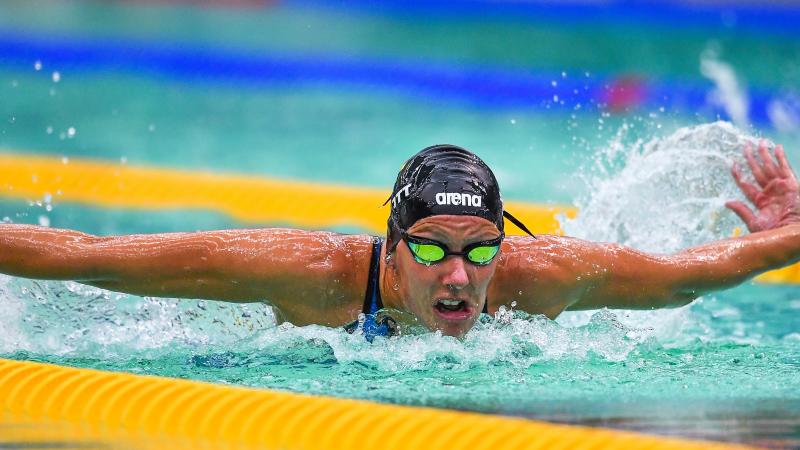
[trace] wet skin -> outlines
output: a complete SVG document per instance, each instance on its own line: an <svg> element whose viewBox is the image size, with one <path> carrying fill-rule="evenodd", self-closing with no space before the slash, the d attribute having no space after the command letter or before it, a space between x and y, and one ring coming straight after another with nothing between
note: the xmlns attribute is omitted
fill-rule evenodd
<svg viewBox="0 0 800 450"><path fill-rule="evenodd" d="M381 261L381 293L386 307L404 310L413 314L429 330L440 330L445 335L462 336L474 325L486 301L488 288L496 269L499 253L490 264L480 266L470 263L462 256L449 256L437 263L427 265L417 262L405 242L401 241L387 262L385 245ZM472 216L441 215L425 218L415 223L408 231L409 235L435 240L444 244L452 251L461 252L466 245L496 238L501 234L494 224L485 219ZM440 300L463 301L462 306L457 311L449 311L439 305Z"/></svg>

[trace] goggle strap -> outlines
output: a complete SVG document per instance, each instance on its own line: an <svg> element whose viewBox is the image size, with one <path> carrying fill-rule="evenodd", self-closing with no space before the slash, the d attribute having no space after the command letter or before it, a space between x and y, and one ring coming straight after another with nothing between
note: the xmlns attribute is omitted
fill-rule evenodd
<svg viewBox="0 0 800 450"><path fill-rule="evenodd" d="M504 210L503 212L503 216L523 231L535 239L537 239L532 233L523 223L508 212Z"/></svg>

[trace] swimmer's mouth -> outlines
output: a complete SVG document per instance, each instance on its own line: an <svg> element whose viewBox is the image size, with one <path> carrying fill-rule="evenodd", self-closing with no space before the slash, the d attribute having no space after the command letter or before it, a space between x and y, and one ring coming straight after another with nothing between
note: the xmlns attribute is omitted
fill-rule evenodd
<svg viewBox="0 0 800 450"><path fill-rule="evenodd" d="M440 317L450 320L459 320L471 317L473 309L467 301L455 299L439 299L433 307Z"/></svg>

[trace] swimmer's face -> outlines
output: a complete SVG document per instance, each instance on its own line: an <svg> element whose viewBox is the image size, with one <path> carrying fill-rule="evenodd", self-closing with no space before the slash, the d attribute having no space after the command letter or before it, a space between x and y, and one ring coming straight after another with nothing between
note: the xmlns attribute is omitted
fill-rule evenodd
<svg viewBox="0 0 800 450"><path fill-rule="evenodd" d="M414 314L428 329L441 331L445 335L461 337L473 327L486 301L488 286L494 274L499 255L488 264L480 266L470 263L462 256L450 256L429 266L416 261L406 243L400 241L395 250L396 278L399 293L406 310ZM431 239L443 243L453 252L461 252L468 244L494 239L501 235L495 224L485 219L473 216L438 215L420 219L406 233L415 237Z"/></svg>

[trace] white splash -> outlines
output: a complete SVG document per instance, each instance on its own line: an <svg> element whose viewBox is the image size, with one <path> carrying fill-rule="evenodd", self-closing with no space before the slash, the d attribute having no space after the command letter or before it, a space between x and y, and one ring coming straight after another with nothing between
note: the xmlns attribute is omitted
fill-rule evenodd
<svg viewBox="0 0 800 450"><path fill-rule="evenodd" d="M730 199L745 200L729 173L732 162L737 161L746 166L741 152L746 144L757 145L757 139L742 132L727 122L716 122L711 124L682 128L664 138L658 138L645 142L639 140L625 146L619 138L596 155L593 165L584 169L588 195L578 200L579 216L573 220L562 218L562 226L567 235L596 241L615 242L642 250L656 252L674 252L689 246L729 236L742 222L723 205Z"/></svg>
<svg viewBox="0 0 800 450"><path fill-rule="evenodd" d="M745 200L729 172L734 160L747 167L741 152L746 144L757 145L758 139L743 132L725 121L709 124L682 128L663 138L625 143L625 130L596 154L594 160L582 170L582 176L587 184L586 195L578 200L579 214L575 219L561 218L561 224L567 235L595 241L612 242L655 253L672 253L691 246L731 236L736 228L744 227L739 219L723 205L730 199ZM630 328L646 326L652 328L651 336L666 346L680 346L694 339L712 339L716 337L713 329L706 324L708 310L698 314L692 313L704 303L702 298L689 306L672 310L644 311L618 311L619 322ZM558 322L566 326L581 326L589 322L592 312L573 312L560 315Z"/></svg>

